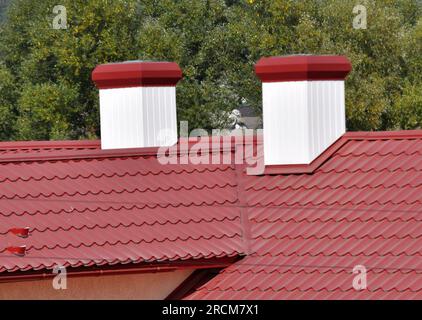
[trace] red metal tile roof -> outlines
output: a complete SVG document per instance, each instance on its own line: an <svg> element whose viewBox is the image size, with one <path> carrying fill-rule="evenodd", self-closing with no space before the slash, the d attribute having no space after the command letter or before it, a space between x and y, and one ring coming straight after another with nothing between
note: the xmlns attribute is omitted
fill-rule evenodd
<svg viewBox="0 0 422 320"><path fill-rule="evenodd" d="M245 207L243 213L248 216L250 227L250 251L248 256L222 271L210 281L198 288L187 299L415 299L422 299L422 131L403 133L345 134L347 142L312 174L249 176L243 176L240 184L244 186ZM363 265L367 270L367 290L356 291L353 286L353 268L357 265Z"/></svg>
<svg viewBox="0 0 422 320"><path fill-rule="evenodd" d="M1 242L0 249L0 273L18 271L37 270L52 268L57 264L76 267L166 261L235 256L243 252L241 234L240 214L238 208L231 206L237 202L235 171L234 165L161 165L154 156L144 150L131 150L132 155L127 156L127 151L104 152L99 149L99 142L76 142L62 143L53 142L49 143L3 143L0 148L3 155L0 159L0 235ZM11 233L9 229L29 227L29 238L22 239ZM22 257L10 253L7 247L26 245L26 254Z"/></svg>
<svg viewBox="0 0 422 320"><path fill-rule="evenodd" d="M8 240L0 248L0 277L11 272L51 268L57 263L82 267L147 262L165 262L246 255L186 298L233 299L261 299L422 298L422 130L406 132L382 133L349 133L344 136L340 147L306 173L247 176L239 165L160 165L153 150L100 151L98 142L38 143L0 143L0 237ZM355 265L364 265L368 271L368 289L357 292L352 286ZM11 235L10 229L29 227L29 238ZM26 245L25 256L10 254L5 248Z"/></svg>

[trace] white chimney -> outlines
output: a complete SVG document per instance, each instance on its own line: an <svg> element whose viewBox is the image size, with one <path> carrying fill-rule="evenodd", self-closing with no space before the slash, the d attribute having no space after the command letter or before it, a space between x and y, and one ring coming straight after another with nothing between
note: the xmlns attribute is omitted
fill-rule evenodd
<svg viewBox="0 0 422 320"><path fill-rule="evenodd" d="M97 66L92 74L92 78L99 90L100 101L101 149L113 149L170 146L177 142L176 91L176 84L182 77L182 71L176 63L166 62L155 62L132 61L128 62L106 64Z"/></svg>
<svg viewBox="0 0 422 320"><path fill-rule="evenodd" d="M262 80L263 102L264 160L266 165L272 166L283 165L309 164L314 160L327 148L345 133L345 104L344 81L351 68L349 60L343 56L312 56L301 55L293 56L261 58L255 66L256 75Z"/></svg>

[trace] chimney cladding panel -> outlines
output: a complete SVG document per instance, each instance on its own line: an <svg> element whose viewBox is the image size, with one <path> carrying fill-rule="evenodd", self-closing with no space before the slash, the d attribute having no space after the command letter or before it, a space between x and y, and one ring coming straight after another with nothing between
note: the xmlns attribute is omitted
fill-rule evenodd
<svg viewBox="0 0 422 320"><path fill-rule="evenodd" d="M338 56L290 56L280 57L262 58L255 66L256 73L263 83L263 114L264 136L264 153L265 165L289 165L310 164L345 132L345 113L344 80L351 69L351 65L346 57Z"/></svg>
<svg viewBox="0 0 422 320"><path fill-rule="evenodd" d="M176 91L175 86L182 76L182 72L177 64L168 62L128 62L100 65L93 71L92 79L100 90L101 145L103 149L114 149L171 146L177 143Z"/></svg>
<svg viewBox="0 0 422 320"><path fill-rule="evenodd" d="M338 93L344 91L344 81L307 81L308 89L308 104L310 128L309 135L310 146L308 163L317 157L335 141L345 133L345 111L344 96Z"/></svg>
<svg viewBox="0 0 422 320"><path fill-rule="evenodd" d="M298 159L307 160L308 156L306 149L309 137L308 132L308 111L306 107L307 97L307 90L306 83L302 82L287 82L283 83L263 83L263 106L264 138L264 157L266 165L277 164L281 161L287 164L293 163Z"/></svg>

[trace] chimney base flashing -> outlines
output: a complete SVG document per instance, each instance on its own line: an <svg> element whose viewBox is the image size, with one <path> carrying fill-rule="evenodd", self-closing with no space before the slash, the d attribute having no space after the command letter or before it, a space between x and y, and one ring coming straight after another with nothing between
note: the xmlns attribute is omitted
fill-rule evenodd
<svg viewBox="0 0 422 320"><path fill-rule="evenodd" d="M329 158L349 141L347 135L345 134L336 141L314 160L309 164L303 164L281 165L265 165L264 172L259 175L268 175L291 174L312 174L326 162ZM254 175L253 173L248 175Z"/></svg>

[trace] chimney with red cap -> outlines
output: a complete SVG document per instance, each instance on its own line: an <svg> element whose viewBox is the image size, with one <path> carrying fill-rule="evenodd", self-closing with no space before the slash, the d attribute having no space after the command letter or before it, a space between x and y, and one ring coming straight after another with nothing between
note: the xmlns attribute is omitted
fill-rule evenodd
<svg viewBox="0 0 422 320"><path fill-rule="evenodd" d="M112 149L171 146L177 142L176 91L176 84L182 77L182 71L176 63L166 62L131 61L129 62L104 64L96 67L92 74L92 79L99 89L100 103L101 137L101 149Z"/></svg>
<svg viewBox="0 0 422 320"><path fill-rule="evenodd" d="M351 69L351 64L345 56L323 56L299 55L292 56L261 58L255 66L256 75L262 80L263 98L264 154L265 165L286 165L309 164L314 160L327 148L345 133L345 104L344 81Z"/></svg>

